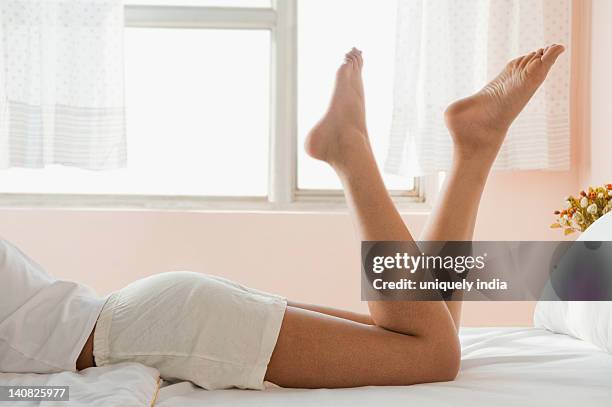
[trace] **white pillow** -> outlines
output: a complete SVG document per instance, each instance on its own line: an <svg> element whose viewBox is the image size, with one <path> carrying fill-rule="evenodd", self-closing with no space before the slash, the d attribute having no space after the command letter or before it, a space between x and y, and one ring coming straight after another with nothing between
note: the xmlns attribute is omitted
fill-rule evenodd
<svg viewBox="0 0 612 407"><path fill-rule="evenodd" d="M536 327L544 328L556 333L566 334L591 343L612 354L612 302L583 302L539 301L536 307L534 315L534 323ZM612 241L612 213L608 213L592 225L578 240L583 241Z"/></svg>

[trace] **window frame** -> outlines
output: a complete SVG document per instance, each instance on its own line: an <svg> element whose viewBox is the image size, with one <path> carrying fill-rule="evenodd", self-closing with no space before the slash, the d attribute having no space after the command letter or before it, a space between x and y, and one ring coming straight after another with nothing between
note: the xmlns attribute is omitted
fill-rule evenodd
<svg viewBox="0 0 612 407"><path fill-rule="evenodd" d="M126 0L125 11L125 26L137 28L185 28L251 30L269 30L271 34L270 129L268 183L268 195L263 197L183 196L104 194L58 194L36 193L30 194L0 193L0 205L7 207L39 207L62 208L185 210L288 211L337 211L347 209L341 190L311 190L298 188L298 153L297 149L298 133L297 95L298 67L298 35L297 0L271 0L271 8L226 7L187 5L177 6L169 5L162 0L152 1L148 5L132 4ZM437 191L437 177L415 178L414 189L407 191L389 191L402 212L419 212L429 210L425 197L429 200Z"/></svg>

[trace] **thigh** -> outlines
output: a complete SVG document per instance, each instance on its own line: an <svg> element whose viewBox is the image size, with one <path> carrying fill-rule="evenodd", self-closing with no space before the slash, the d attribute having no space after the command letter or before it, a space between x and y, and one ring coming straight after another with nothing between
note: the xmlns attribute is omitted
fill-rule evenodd
<svg viewBox="0 0 612 407"><path fill-rule="evenodd" d="M316 305L302 303L292 302L288 302L289 306L296 308L313 311L319 313L328 315L357 322L368 325L375 325L372 319L369 315L352 312L334 308Z"/></svg>
<svg viewBox="0 0 612 407"><path fill-rule="evenodd" d="M295 307L289 306L286 310L277 342L267 369L266 380L283 387L308 388L330 388L353 387L372 385L407 385L419 383L452 380L457 373L458 365L458 342L444 340L447 336L419 337L406 335L386 330L382 328Z"/></svg>

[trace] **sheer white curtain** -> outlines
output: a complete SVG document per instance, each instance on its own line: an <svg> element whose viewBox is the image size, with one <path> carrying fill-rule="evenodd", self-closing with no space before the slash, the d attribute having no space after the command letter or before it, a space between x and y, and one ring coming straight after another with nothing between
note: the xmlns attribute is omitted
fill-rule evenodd
<svg viewBox="0 0 612 407"><path fill-rule="evenodd" d="M22 167L37 168L52 164L59 164L89 169L109 169L124 166L126 159L123 56L123 34L124 16L122 0L0 0L0 167Z"/></svg>
<svg viewBox="0 0 612 407"><path fill-rule="evenodd" d="M399 0L398 15L394 108L389 151L385 169L390 173L415 176L448 169L451 159L451 141L443 121L444 108L453 101L477 91L500 72L506 62L522 54L552 43L570 44L570 0ZM570 159L569 120L569 53L561 58L546 83L513 126L495 165L496 170L522 170L533 169L564 170L568 168Z"/></svg>

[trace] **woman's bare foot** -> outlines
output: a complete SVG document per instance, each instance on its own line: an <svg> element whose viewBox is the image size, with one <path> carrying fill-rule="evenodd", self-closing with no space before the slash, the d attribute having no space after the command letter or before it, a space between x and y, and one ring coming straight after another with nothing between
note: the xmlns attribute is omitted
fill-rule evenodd
<svg viewBox="0 0 612 407"><path fill-rule="evenodd" d="M345 62L338 70L334 92L328 109L325 115L314 127L310 132L305 143L306 152L315 159L324 161L335 167L341 167L356 154L360 154L369 149L369 142L367 134L365 115L365 103L362 76L363 59L360 51L354 48L345 56Z"/></svg>
<svg viewBox="0 0 612 407"><path fill-rule="evenodd" d="M477 152L494 159L512 123L523 109L544 81L555 62L565 49L562 45L553 45L526 55L509 62L502 73L484 88L474 95L456 102L449 106L445 114L446 123L454 140L457 152L472 155Z"/></svg>

